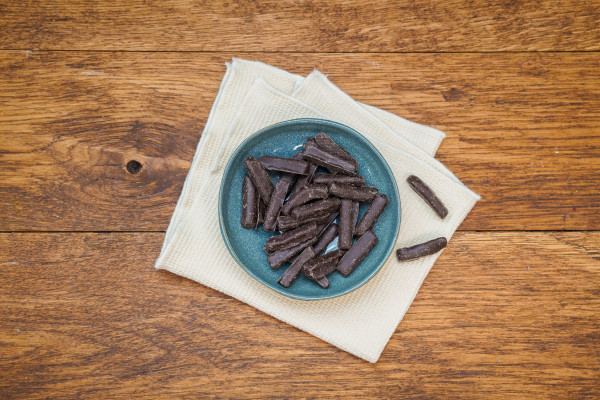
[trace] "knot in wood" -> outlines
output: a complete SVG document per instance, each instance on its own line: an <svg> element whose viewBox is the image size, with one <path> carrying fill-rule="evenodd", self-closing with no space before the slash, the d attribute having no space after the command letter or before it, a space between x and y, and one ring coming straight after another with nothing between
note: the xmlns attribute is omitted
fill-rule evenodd
<svg viewBox="0 0 600 400"><path fill-rule="evenodd" d="M126 164L126 168L128 172L134 175L138 174L140 172L142 168L142 164L136 160L131 160Z"/></svg>

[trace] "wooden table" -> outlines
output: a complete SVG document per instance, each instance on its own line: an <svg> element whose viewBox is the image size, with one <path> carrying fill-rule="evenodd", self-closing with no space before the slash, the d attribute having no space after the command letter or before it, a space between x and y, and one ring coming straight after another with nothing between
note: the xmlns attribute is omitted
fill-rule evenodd
<svg viewBox="0 0 600 400"><path fill-rule="evenodd" d="M600 398L600 11L595 2L541 1L379 1L227 2L130 0L124 2L58 0L41 2L3 1L0 11L0 398L53 398L453 398ZM152 267L228 60L233 56L264 61L303 75L316 67L357 100L379 106L412 120L437 127L448 134L436 156L482 197L436 264L376 365L370 364L218 292ZM124 166L134 159L142 165L141 173L130 174Z"/></svg>

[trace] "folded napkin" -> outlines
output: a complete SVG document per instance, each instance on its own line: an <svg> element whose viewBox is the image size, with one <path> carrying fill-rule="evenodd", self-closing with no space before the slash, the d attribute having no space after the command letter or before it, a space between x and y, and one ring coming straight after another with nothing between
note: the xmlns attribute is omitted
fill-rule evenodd
<svg viewBox="0 0 600 400"><path fill-rule="evenodd" d="M405 120L381 110L354 101L316 70L305 79L262 63L234 59L227 70L201 139L183 190L170 224L156 267L191 279L236 298L370 362L376 362L388 341L416 295L420 286L439 254L399 264L393 255L373 279L360 288L344 296L326 300L306 301L290 299L260 284L247 274L231 257L220 235L218 216L218 190L226 163L241 142L258 130L278 122L303 117L323 118L343 123L359 131L377 147L390 166L397 180L402 204L402 222L396 247L405 247L441 236L449 239L479 198L440 163L432 157L444 136L440 131ZM449 210L448 216L442 221L405 182L410 174L418 175L435 191Z"/></svg>

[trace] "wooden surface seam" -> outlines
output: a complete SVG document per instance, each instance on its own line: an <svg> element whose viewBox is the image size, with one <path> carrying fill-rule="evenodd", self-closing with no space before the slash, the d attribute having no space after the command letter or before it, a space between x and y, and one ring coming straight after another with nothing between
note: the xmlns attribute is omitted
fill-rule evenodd
<svg viewBox="0 0 600 400"><path fill-rule="evenodd" d="M36 50L111 50L184 51L195 50L217 52L225 50L242 52L247 51L378 52L507 51L600 51L600 13L593 2L558 0L546 0L534 2L473 0L466 2L458 0L427 0L422 2L385 0L375 2L362 0L339 2L316 0L298 2L266 1L227 1L199 2L192 0L172 0L167 3L143 0L132 0L125 2L68 0L47 2L10 2L0 5L0 24L8 34L0 35L0 48L22 48Z"/></svg>

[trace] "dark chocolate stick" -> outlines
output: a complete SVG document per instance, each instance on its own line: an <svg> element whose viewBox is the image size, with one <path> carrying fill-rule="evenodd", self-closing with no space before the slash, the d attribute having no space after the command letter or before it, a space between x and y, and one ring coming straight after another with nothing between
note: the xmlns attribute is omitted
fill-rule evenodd
<svg viewBox="0 0 600 400"><path fill-rule="evenodd" d="M365 178L359 175L352 175L330 174L315 174L313 177L313 183L318 184L328 184L334 182L340 184L356 186L363 186L365 183Z"/></svg>
<svg viewBox="0 0 600 400"><path fill-rule="evenodd" d="M269 202L273 189L273 184L269 176L266 171L261 164L261 163L252 157L248 157L244 162L244 165L247 170L248 174L256 187L261 198L267 203Z"/></svg>
<svg viewBox="0 0 600 400"><path fill-rule="evenodd" d="M308 174L306 175L302 175L298 176L297 182L295 187L292 193L292 195L299 191L301 189L312 181L314 175L318 167L316 164L310 163L309 162L309 167Z"/></svg>
<svg viewBox="0 0 600 400"><path fill-rule="evenodd" d="M313 248L309 246L293 261L291 265L284 273L279 280L278 283L285 287L290 287L293 282L294 282L301 271L304 264L316 256L315 255Z"/></svg>
<svg viewBox="0 0 600 400"><path fill-rule="evenodd" d="M257 192L258 201L257 218L256 225L255 229L261 224L264 222L264 217L266 210L266 205L264 201L260 197Z"/></svg>
<svg viewBox="0 0 600 400"><path fill-rule="evenodd" d="M315 214L315 215L305 219L296 219L290 216L280 215L277 220L277 227L281 232L285 232L310 222L315 222L319 224L325 223L329 218L329 214Z"/></svg>
<svg viewBox="0 0 600 400"><path fill-rule="evenodd" d="M310 279L316 280L320 278L328 275L336 270L337 264L343 254L341 250L336 250L329 253L324 254L314 258L308 262L304 264L303 271Z"/></svg>
<svg viewBox="0 0 600 400"><path fill-rule="evenodd" d="M323 288L328 288L330 284L328 279L324 276L320 278L315 281Z"/></svg>
<svg viewBox="0 0 600 400"><path fill-rule="evenodd" d="M316 215L324 214L328 214L339 209L340 204L340 200L334 197L326 199L307 204L294 208L291 213L292 217L298 220L303 220L312 217Z"/></svg>
<svg viewBox="0 0 600 400"><path fill-rule="evenodd" d="M346 253L342 257L339 261L337 268L340 273L345 276L350 275L370 252L377 243L378 239L372 231L368 231L363 235L362 235Z"/></svg>
<svg viewBox="0 0 600 400"><path fill-rule="evenodd" d="M295 246L285 249L276 251L268 255L267 260L270 266L274 269L278 268L290 260L304 249L307 247L311 246L317 241L316 237L310 239Z"/></svg>
<svg viewBox="0 0 600 400"><path fill-rule="evenodd" d="M356 167L351 163L336 156L326 152L317 147L310 146L304 150L303 159L326 168L333 173L354 174Z"/></svg>
<svg viewBox="0 0 600 400"><path fill-rule="evenodd" d="M282 214L289 214L292 210L294 208L316 199L325 199L328 195L328 189L326 185L305 185L304 187L290 196L283 206L281 210Z"/></svg>
<svg viewBox="0 0 600 400"><path fill-rule="evenodd" d="M337 156L351 163L357 168L359 164L357 160L353 157L345 150L334 141L330 137L324 133L320 133L315 136L315 140L318 146L325 151L332 154Z"/></svg>
<svg viewBox="0 0 600 400"><path fill-rule="evenodd" d="M336 211L332 213L331 213L325 221L317 227L319 236L332 224L337 217L338 217L339 213L340 212Z"/></svg>
<svg viewBox="0 0 600 400"><path fill-rule="evenodd" d="M427 203L435 212L442 220L449 214L447 209L441 201L435 194L430 187L426 184L419 178L416 176L412 175L407 178L407 181L413 190L422 198L427 202Z"/></svg>
<svg viewBox="0 0 600 400"><path fill-rule="evenodd" d="M264 168L271 170L275 170L300 175L306 175L308 172L309 164L305 161L285 158L270 156L261 156L258 160Z"/></svg>
<svg viewBox="0 0 600 400"><path fill-rule="evenodd" d="M376 194L373 190L368 187L359 187L347 185L342 185L335 182L329 184L329 193L335 196L361 202L372 201Z"/></svg>
<svg viewBox="0 0 600 400"><path fill-rule="evenodd" d="M341 255L341 250L337 250L332 252L316 256L308 262L304 264L302 271L307 277L311 277L307 274L314 268L316 268L332 260L338 260Z"/></svg>
<svg viewBox="0 0 600 400"><path fill-rule="evenodd" d="M292 187L295 182L298 175L291 173L282 173L280 176L279 180L284 180L290 182L290 187ZM291 158L294 160L302 160L302 152L298 152Z"/></svg>
<svg viewBox="0 0 600 400"><path fill-rule="evenodd" d="M419 244L410 247L398 249L396 253L398 261L403 261L415 259L434 254L446 247L447 241L445 237L441 237Z"/></svg>
<svg viewBox="0 0 600 400"><path fill-rule="evenodd" d="M309 148L310 147L318 147L318 146L315 139L312 137L308 137L303 145L303 147L305 150Z"/></svg>
<svg viewBox="0 0 600 400"><path fill-rule="evenodd" d="M356 201L353 201L352 214L352 222L351 220L353 236L356 235L356 226L357 224L360 211L360 202Z"/></svg>
<svg viewBox="0 0 600 400"><path fill-rule="evenodd" d="M339 228L338 248L341 249L346 250L350 248L352 244L353 233L352 218L352 207L353 201L348 199L342 199L340 205Z"/></svg>
<svg viewBox="0 0 600 400"><path fill-rule="evenodd" d="M335 239L338 234L338 224L332 224L322 233L318 240L313 246L314 251L317 256L324 251L331 242Z"/></svg>
<svg viewBox="0 0 600 400"><path fill-rule="evenodd" d="M317 234L314 239L315 244L324 234L327 229L329 229L333 222L337 217L339 213L336 211L327 216L323 217L321 221L315 220L317 224ZM336 227L336 234L332 237L330 241L334 239L337 234L337 224ZM330 243L328 242L324 245L326 246ZM282 216L281 218L286 218L288 217ZM318 252L320 253L322 251L322 250ZM309 221L312 222L314 221ZM314 250L314 245L313 248ZM279 221L279 217L278 220Z"/></svg>
<svg viewBox="0 0 600 400"><path fill-rule="evenodd" d="M375 197L369 207L356 227L356 236L362 236L366 232L373 227L388 204L388 198L383 194L379 194L375 196Z"/></svg>
<svg viewBox="0 0 600 400"><path fill-rule="evenodd" d="M266 230L271 231L275 230L278 215L283 204L289 188L290 184L288 181L279 179L276 184L275 188L272 194L271 199L267 208L266 213L264 219L263 228Z"/></svg>
<svg viewBox="0 0 600 400"><path fill-rule="evenodd" d="M302 271L308 277L313 279L328 275L321 272L331 269L330 264L336 265L342 255L343 254L341 250L336 250L331 252L324 254L316 256L308 262L304 264ZM331 273L335 268L328 272Z"/></svg>
<svg viewBox="0 0 600 400"><path fill-rule="evenodd" d="M243 179L242 194L242 203L241 224L243 228L250 229L250 228L254 229L256 226L258 206L258 193L251 179L247 176Z"/></svg>
<svg viewBox="0 0 600 400"><path fill-rule="evenodd" d="M292 247L309 239L317 235L317 224L313 222L299 227L293 230L284 233L280 235L274 236L266 240L266 244L264 248L265 252L270 252Z"/></svg>

